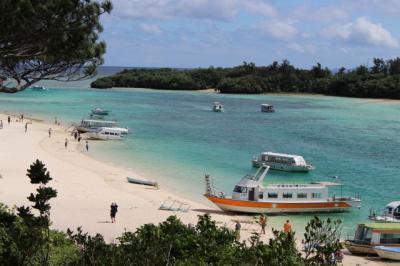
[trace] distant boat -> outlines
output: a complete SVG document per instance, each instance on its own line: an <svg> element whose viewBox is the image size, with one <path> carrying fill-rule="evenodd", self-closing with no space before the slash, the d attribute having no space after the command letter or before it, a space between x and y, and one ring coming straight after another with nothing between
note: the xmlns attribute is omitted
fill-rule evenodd
<svg viewBox="0 0 400 266"><path fill-rule="evenodd" d="M224 110L224 106L219 102L214 102L213 107L213 111L216 112L223 112Z"/></svg>
<svg viewBox="0 0 400 266"><path fill-rule="evenodd" d="M261 104L261 112L275 112L274 106L269 104Z"/></svg>
<svg viewBox="0 0 400 266"><path fill-rule="evenodd" d="M118 140L122 139L123 135L122 131L120 129L122 128L115 128L101 127L96 131L87 132L87 134L90 139L99 140ZM126 129L123 129L123 131L124 133Z"/></svg>
<svg viewBox="0 0 400 266"><path fill-rule="evenodd" d="M143 185L158 187L158 183L154 181L151 181L146 179L130 177L127 177L127 181L130 183L138 184Z"/></svg>
<svg viewBox="0 0 400 266"><path fill-rule="evenodd" d="M400 223L400 201L393 201L386 205L384 210L383 212L379 214L374 210L370 210L370 212L369 219L375 221L389 222Z"/></svg>
<svg viewBox="0 0 400 266"><path fill-rule="evenodd" d="M333 212L340 212L361 206L361 201L359 197L329 197L329 193L328 186L317 184L270 184L265 187L263 185L264 178L269 170L269 166L263 164L254 175L246 175L236 184L230 197L222 192L215 190L212 186L210 177L206 174L206 190L205 197L206 197L224 211L246 213L310 213Z"/></svg>
<svg viewBox="0 0 400 266"><path fill-rule="evenodd" d="M258 167L265 164L271 167L271 169L276 170L292 172L308 172L315 169L315 168L306 162L303 157L299 155L295 155L279 153L268 152L264 152L259 155L254 157L252 161L253 167Z"/></svg>
<svg viewBox="0 0 400 266"><path fill-rule="evenodd" d="M106 110L98 107L93 109L92 108L91 115L95 115L104 116L109 114L111 112L108 110Z"/></svg>
<svg viewBox="0 0 400 266"><path fill-rule="evenodd" d="M376 255L377 253L376 249L373 248L378 246L393 247L398 247L400 242L400 224L395 223L377 222L371 222L369 223L363 223L358 225L355 234L354 239L346 240L345 243L346 248L353 254L372 254Z"/></svg>
<svg viewBox="0 0 400 266"><path fill-rule="evenodd" d="M374 249L378 255L380 257L385 259L396 260L400 261L400 247L394 247L380 246L376 246Z"/></svg>
<svg viewBox="0 0 400 266"><path fill-rule="evenodd" d="M47 88L43 86L35 85L30 88L32 91L47 91Z"/></svg>

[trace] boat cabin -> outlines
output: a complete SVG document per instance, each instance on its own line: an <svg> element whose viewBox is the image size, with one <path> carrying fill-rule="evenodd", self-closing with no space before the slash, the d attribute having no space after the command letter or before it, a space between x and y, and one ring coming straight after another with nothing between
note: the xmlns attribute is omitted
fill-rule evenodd
<svg viewBox="0 0 400 266"><path fill-rule="evenodd" d="M265 153L261 153L260 158L261 161L265 161L269 162L285 164L306 166L307 164L303 157L298 155L294 155L278 153L268 152L263 152Z"/></svg>
<svg viewBox="0 0 400 266"><path fill-rule="evenodd" d="M385 206L384 214L387 216L392 217L396 219L400 219L400 201L394 201Z"/></svg>
<svg viewBox="0 0 400 266"><path fill-rule="evenodd" d="M372 247L381 245L388 246L400 246L400 224L396 223L376 222L370 222L372 223L359 224L357 227L354 238L353 240L349 240L345 243L348 250L352 253L373 254L377 254Z"/></svg>
<svg viewBox="0 0 400 266"><path fill-rule="evenodd" d="M117 122L113 121L99 120L95 120L87 119L81 121L81 127L90 128L108 127L115 127L117 124Z"/></svg>
<svg viewBox="0 0 400 266"><path fill-rule="evenodd" d="M274 107L273 105L267 104L261 104L261 111L264 112L275 112Z"/></svg>
<svg viewBox="0 0 400 266"><path fill-rule="evenodd" d="M310 202L315 201L328 200L329 196L328 189L326 186L318 184L274 184L263 187L262 183L270 166L262 165L254 176L250 175L244 176L234 188L232 195L232 199L241 200L277 202L305 201Z"/></svg>

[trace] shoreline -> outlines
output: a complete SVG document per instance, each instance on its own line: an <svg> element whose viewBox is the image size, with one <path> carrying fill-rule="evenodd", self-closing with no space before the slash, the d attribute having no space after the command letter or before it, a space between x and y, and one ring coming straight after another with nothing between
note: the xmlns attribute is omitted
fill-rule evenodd
<svg viewBox="0 0 400 266"><path fill-rule="evenodd" d="M125 230L132 231L146 223L158 223L164 221L169 215L176 215L185 224L193 224L197 222L197 216L208 212L218 225L225 226L233 230L234 226L234 220L240 220L242 224L242 240L248 239L252 232L259 232L259 226L254 221L254 217L249 215L235 215L222 212L217 207L205 205L175 194L171 191L162 187L158 190L140 185L126 183L126 176L139 176L143 178L148 178L141 174L114 164L96 159L84 150L84 142L78 143L71 137L66 126L57 126L35 117L27 118L33 122L28 125L28 133L23 132L25 123L15 122L15 114L9 126L5 114L0 113L0 118L3 122L3 127L0 131L0 144L7 153L0 153L0 193L1 201L10 207L29 203L26 198L34 188L25 176L26 170L37 157L45 163L53 179L49 184L58 190L58 197L51 202L52 208L51 212L52 228L64 231L68 228L75 230L78 226L82 226L83 230L90 234L101 233L107 242L114 242ZM187 203L191 206L189 212L182 212L159 210L160 205L169 199ZM282 215L278 217L270 216L268 221L267 234L261 238L266 242L272 235L271 227L280 229L281 225L278 221L286 218ZM119 209L117 216L117 223L113 224L109 222L109 206L112 202L117 202ZM344 265L353 265L358 262L371 265L365 258L346 255ZM292 221L296 232L298 246L302 235L302 230L296 227L296 221ZM64 138L69 138L68 149L64 148ZM53 130L53 134L49 139L47 131L50 126Z"/></svg>

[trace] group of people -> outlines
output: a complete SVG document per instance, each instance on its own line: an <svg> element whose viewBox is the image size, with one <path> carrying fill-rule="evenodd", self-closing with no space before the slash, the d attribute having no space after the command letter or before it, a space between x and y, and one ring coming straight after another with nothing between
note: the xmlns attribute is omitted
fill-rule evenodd
<svg viewBox="0 0 400 266"><path fill-rule="evenodd" d="M268 218L265 214L261 214L259 218L258 223L260 225L261 229L260 234L266 234L266 232L265 230L267 226ZM240 235L241 225L239 221L237 219L235 226L235 232L237 241L241 240L240 239ZM292 231L292 226L289 220L286 220L285 224L283 226L283 231L286 233L288 233Z"/></svg>
<svg viewBox="0 0 400 266"><path fill-rule="evenodd" d="M81 137L80 133L76 130L75 129L72 133L72 135L75 137L73 138L79 142L81 141ZM65 143L64 141L65 149L69 148L68 147L68 145L69 141L68 138L65 138ZM88 150L89 152L89 142L86 140L85 147L87 152ZM51 127L49 130L49 137L51 137Z"/></svg>

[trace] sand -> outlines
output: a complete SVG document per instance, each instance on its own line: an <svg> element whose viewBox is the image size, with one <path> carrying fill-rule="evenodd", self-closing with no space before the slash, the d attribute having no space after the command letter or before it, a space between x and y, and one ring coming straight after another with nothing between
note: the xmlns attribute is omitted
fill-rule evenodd
<svg viewBox="0 0 400 266"><path fill-rule="evenodd" d="M169 215L176 215L185 223L196 224L198 215L209 213L218 224L233 229L235 220L240 220L242 224L242 239L247 239L252 233L260 230L258 224L254 223L254 218L250 216L230 215L219 210L211 204L207 205L183 198L163 188L156 189L151 187L126 183L126 177L130 176L146 178L138 173L112 164L99 161L90 157L91 149L89 140L89 152L85 148L85 140L79 142L74 139L69 130L65 126L52 124L35 119L26 119L22 122L16 122L17 117L12 115L12 122L7 124L7 114L0 114L0 118L3 122L3 127L0 131L0 201L10 206L30 205L27 196L36 188L29 181L25 171L34 160L39 159L45 163L53 179L49 185L58 190L58 196L51 201L52 208L51 212L52 228L60 230L75 229L79 226L91 234L101 233L107 242L112 242L126 230L132 231L146 223L158 223L164 221ZM375 260L368 260L357 256L345 255L344 265L386 265ZM184 203L191 207L188 212L159 210L162 204L170 206L174 200L174 207ZM116 202L119 206L115 224L110 222L109 212L111 202ZM267 234L262 236L262 241L267 241L272 235L270 226ZM48 128L52 128L52 137L48 136ZM64 146L65 139L68 139L68 147ZM28 121L28 129L25 133L25 125Z"/></svg>

